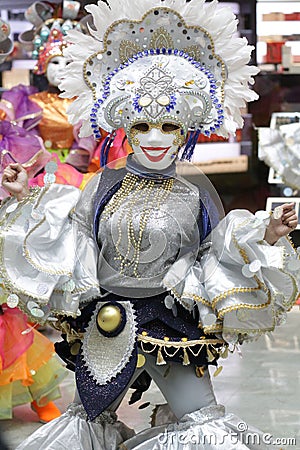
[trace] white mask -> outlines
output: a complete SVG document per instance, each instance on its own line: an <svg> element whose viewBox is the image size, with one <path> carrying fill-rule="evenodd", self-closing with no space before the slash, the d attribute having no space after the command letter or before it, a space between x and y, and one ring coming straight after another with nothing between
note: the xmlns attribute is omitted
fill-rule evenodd
<svg viewBox="0 0 300 450"><path fill-rule="evenodd" d="M50 85L57 87L62 78L62 74L65 68L69 62L65 57L61 56L54 56L54 57L50 59L48 63L46 72L46 76Z"/></svg>
<svg viewBox="0 0 300 450"><path fill-rule="evenodd" d="M176 157L180 147L183 143L185 139L184 133L180 125L170 122L165 122L161 124L153 124L146 122L141 122L132 126L129 133L129 141L134 151L134 158L143 166L149 169L162 170L170 166Z"/></svg>

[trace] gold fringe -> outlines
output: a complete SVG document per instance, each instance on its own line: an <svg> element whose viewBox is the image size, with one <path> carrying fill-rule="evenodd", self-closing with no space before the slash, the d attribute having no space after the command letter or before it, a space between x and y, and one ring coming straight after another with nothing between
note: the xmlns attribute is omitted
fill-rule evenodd
<svg viewBox="0 0 300 450"><path fill-rule="evenodd" d="M183 350L184 357L183 360L183 365L186 366L190 364L189 356L188 355L187 350L185 347Z"/></svg>
<svg viewBox="0 0 300 450"><path fill-rule="evenodd" d="M196 375L198 378L202 378L205 372L205 368L206 370L205 366L198 366L195 368L196 374Z"/></svg>
<svg viewBox="0 0 300 450"><path fill-rule="evenodd" d="M166 363L166 362L163 357L162 353L162 349L160 346L158 350L156 364L159 365L165 365Z"/></svg>
<svg viewBox="0 0 300 450"><path fill-rule="evenodd" d="M215 377L219 375L223 369L223 366L219 366L216 370L213 375Z"/></svg>
<svg viewBox="0 0 300 450"><path fill-rule="evenodd" d="M209 362L213 362L211 361L215 360L216 356L214 355L213 354L209 349L207 346L207 358Z"/></svg>

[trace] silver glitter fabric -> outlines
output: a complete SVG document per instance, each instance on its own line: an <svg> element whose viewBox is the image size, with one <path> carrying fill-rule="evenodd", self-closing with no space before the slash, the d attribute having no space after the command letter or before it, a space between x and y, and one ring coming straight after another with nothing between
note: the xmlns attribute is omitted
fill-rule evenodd
<svg viewBox="0 0 300 450"><path fill-rule="evenodd" d="M181 258L188 260L189 266L195 261L200 243L197 223L199 215L200 202L198 190L184 180L177 178L174 183L165 200L161 202L159 200L162 195L162 183L158 181L154 183L151 189L139 189L139 183L144 183L144 178L139 181L136 189L130 192L124 198L118 209L109 217L104 213L101 218L99 228L98 239L101 251L98 263L98 273L101 286L107 290L128 297L142 297L157 294L165 290L162 285L163 278L174 263ZM134 248L129 247L133 239L138 240L145 210L147 210L148 217L140 243L140 252L137 267L137 275L133 272ZM120 253L123 258L127 255L128 266L121 270ZM107 206L116 201L113 196ZM149 197L158 201L149 203Z"/></svg>
<svg viewBox="0 0 300 450"><path fill-rule="evenodd" d="M95 310L88 326L86 330L85 337L82 348L82 354L89 371L94 379L99 384L106 384L114 377L124 369L130 358L135 345L137 327L133 308L130 302L120 302L126 311L126 324L123 330L115 337L107 337L101 334L98 329L96 324L98 312L103 305L100 301Z"/></svg>

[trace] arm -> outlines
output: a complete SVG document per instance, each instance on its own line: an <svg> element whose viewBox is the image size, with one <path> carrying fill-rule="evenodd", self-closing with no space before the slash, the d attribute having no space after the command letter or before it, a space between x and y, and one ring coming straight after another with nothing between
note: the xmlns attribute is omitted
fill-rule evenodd
<svg viewBox="0 0 300 450"><path fill-rule="evenodd" d="M19 201L26 197L29 193L28 182L28 178L26 170L19 163L15 163L9 165L4 169L2 179L2 186L12 195Z"/></svg>

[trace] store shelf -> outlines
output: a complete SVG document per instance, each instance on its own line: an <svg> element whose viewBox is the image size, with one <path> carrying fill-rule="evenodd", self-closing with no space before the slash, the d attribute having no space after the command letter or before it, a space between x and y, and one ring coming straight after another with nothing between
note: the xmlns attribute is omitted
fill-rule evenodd
<svg viewBox="0 0 300 450"><path fill-rule="evenodd" d="M256 26L257 30L257 60L258 64L276 64L275 71L279 68L276 66L282 62L282 58L281 53L283 44L289 46L291 50L292 59L299 63L300 57L300 1L295 2L291 0L273 2L266 0L261 0L257 2L257 22ZM274 70L271 66L269 70Z"/></svg>
<svg viewBox="0 0 300 450"><path fill-rule="evenodd" d="M239 173L248 171L248 155L241 155L234 158L225 158L217 160L210 160L200 163L194 163L195 167L200 169L203 173L208 174L231 173Z"/></svg>

